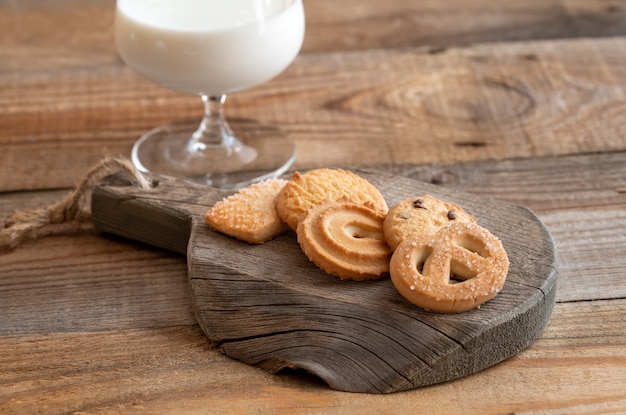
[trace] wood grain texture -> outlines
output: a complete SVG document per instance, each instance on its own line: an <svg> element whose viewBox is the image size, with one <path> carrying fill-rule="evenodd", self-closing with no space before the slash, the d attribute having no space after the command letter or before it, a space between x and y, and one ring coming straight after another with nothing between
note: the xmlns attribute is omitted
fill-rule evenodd
<svg viewBox="0 0 626 415"><path fill-rule="evenodd" d="M61 236L28 243L17 250L0 256L0 274L4 278L0 291L13 293L0 304L3 334L44 333L71 330L100 330L117 327L146 327L154 316L153 311L142 317L142 310L152 309L153 297L158 298L161 325L168 322L184 322L190 325L195 321L190 306L179 301L191 298L187 282L187 269L184 257L175 255L163 256L165 252L118 240L86 234L79 236ZM617 299L626 297L626 285L617 283L614 277L615 270L626 268L625 258L622 254L626 248L626 220L622 217L626 207L626 154L616 153L547 158L422 166L398 166L391 170L395 173L488 197L529 205L549 228L557 244L560 260L557 302L564 302ZM5 218L16 209L42 208L62 198L67 191L5 193L0 199L0 217ZM79 268L87 268L92 276L84 281L78 270L67 276L72 263ZM60 287L71 285L78 295L64 294ZM82 314L101 317L86 320L75 317ZM26 291L19 288L26 280L30 289ZM90 291L91 284L97 284L98 290ZM52 315L57 316L53 323L48 319ZM58 309L64 303L66 313ZM137 287L127 291L126 286Z"/></svg>
<svg viewBox="0 0 626 415"><path fill-rule="evenodd" d="M274 376L228 358L215 349L208 349L205 336L196 324L191 306L185 258L156 249L104 235L61 236L28 242L21 248L0 257L0 327L5 329L0 337L0 365L11 370L0 371L0 413L13 414L33 413L44 407L47 413L116 413L140 410L151 412L204 413L209 406L220 412L256 413L260 407L277 414L334 413L339 414L401 412L500 414L504 412L561 414L618 413L626 406L623 393L626 342L624 320L626 306L615 269L621 268L622 254L606 257L601 270L590 269L588 258L602 258L604 246L623 252L625 248L626 220L612 221L603 233L590 232L582 242L576 229L584 229L590 217L600 221L608 210L626 210L621 189L625 156L622 152L529 159L423 166L402 166L389 170L429 182L445 182L445 186L513 202L525 201L548 225L559 247L560 267L556 304L551 320L540 338L520 354L480 373L448 383L390 395L357 395L334 391L308 376L288 371ZM64 196L63 191L4 193L0 199L3 216L14 210L45 206ZM100 277L81 284L81 269ZM82 259L66 266L54 257ZM28 278L27 290L19 289L22 279ZM561 186L569 186L569 194L556 192ZM573 210L578 199L582 209ZM550 192L560 196L550 201ZM42 314L39 306L47 305Z"/></svg>
<svg viewBox="0 0 626 415"><path fill-rule="evenodd" d="M571 40L572 37L621 34L625 9L619 1L533 1L520 4L506 1L450 2L390 2L382 15L376 2L369 0L356 7L327 0L307 1L309 37L302 54L288 70L270 83L232 96L226 109L232 116L254 118L279 126L295 138L299 152L296 168L310 168L318 164L367 166L373 163L419 163L533 156L625 148L616 132L624 130L622 119L625 58L620 38ZM128 155L133 142L146 130L173 119L201 118L201 105L197 98L172 93L141 78L119 61L112 42L112 1L93 1L86 5L69 0L53 5L34 1L0 3L0 38L6 46L0 49L0 147L0 191L70 187L78 175L106 155ZM503 39L559 39L555 40L502 44ZM376 25L381 18L389 23Z"/></svg>
<svg viewBox="0 0 626 415"><path fill-rule="evenodd" d="M457 189L530 207L549 228L557 244L560 261L556 303L552 318L539 339L519 354L481 372L450 382L394 394L357 394L338 392L304 372L287 370L276 375L232 360L208 344L194 317L185 256L93 231L31 241L0 257L0 414L31 414L208 413L273 414L367 414L404 413L500 415L616 414L625 412L626 354L626 285L622 283L626 249L624 113L626 3L622 0L481 0L361 1L305 0L308 24L303 53L287 72L264 86L230 97L227 112L280 125L296 139L300 153L297 168L350 165L376 168ZM86 171L105 155L126 155L138 135L157 124L176 118L199 118L198 100L171 93L141 79L121 63L114 48L112 33L113 0L0 0L0 215L3 219L14 210L43 207L59 199Z"/></svg>
<svg viewBox="0 0 626 415"><path fill-rule="evenodd" d="M273 372L289 368L304 369L318 376L335 389L355 392L390 393L447 381L476 372L516 354L538 337L549 319L555 298L557 261L553 240L541 222L527 209L492 201L407 179L375 172L357 171L381 190L390 206L409 196L429 193L462 206L502 240L511 262L506 284L501 293L480 309L458 315L444 315L422 311L404 301L388 279L370 282L350 283L329 276L306 259L292 233L259 246L250 245L212 231L202 222L206 209L225 194L204 187L158 177L158 186L147 191L128 186L100 186L95 190L92 202L93 221L98 229L187 254L192 297L198 321L206 334L226 355Z"/></svg>
<svg viewBox="0 0 626 415"><path fill-rule="evenodd" d="M484 415L505 413L528 414L540 413L559 414L619 413L626 405L623 388L626 359L626 300L556 304L550 324L532 347L509 359L478 374L456 381L396 394L379 395L347 393L331 390L320 382L299 372L290 372L274 375L230 359L208 346L203 333L197 326L182 326L73 333L56 333L0 338L0 390L0 412L7 415L18 415L42 412L49 414L73 413L112 414L139 412L193 414L207 413L207 408L216 413L266 413L290 415L322 413L344 414L419 413Z"/></svg>
<svg viewBox="0 0 626 415"><path fill-rule="evenodd" d="M510 41L621 35L625 33L626 12L623 2L612 0L593 1L575 0L530 0L514 3L504 0L443 1L437 0L406 1L402 0L389 0L382 11L377 0L362 0L356 6L343 2L339 4L331 0L305 1L306 12L309 19L308 36L312 41L305 46L305 51L352 50L378 48L385 49L403 47L427 46L435 53L447 47L497 41Z"/></svg>
<svg viewBox="0 0 626 415"><path fill-rule="evenodd" d="M295 167L302 169L319 165L356 165L448 162L564 154L625 149L619 131L624 129L621 116L626 76L622 70L626 65L619 38L594 42L572 41L526 44L489 44L432 55L418 50L368 51L357 54L303 55L284 73L273 81L256 89L233 95L227 105L230 116L254 118L279 126L296 140L298 154ZM131 145L143 131L167 121L200 117L200 106L196 98L176 95L142 80L125 68L102 66L92 72L72 73L72 80L34 78L20 82L20 89L10 94L14 109L1 123L0 188L7 190L70 186L76 179L77 172L85 170L106 155L128 154ZM13 78L3 78L0 84L13 84ZM41 82L48 83L43 93ZM47 99L50 104L37 104Z"/></svg>
<svg viewBox="0 0 626 415"><path fill-rule="evenodd" d="M195 324L195 318L189 306L191 299L186 276L187 267L183 257L137 244L123 243L115 238L92 234L46 238L0 256L0 290L3 296L0 306L0 336L6 337L36 334L83 332L131 329L138 327L166 327Z"/></svg>
<svg viewBox="0 0 626 415"><path fill-rule="evenodd" d="M307 34L303 48L304 53L374 49L386 49L427 46L440 50L445 47L497 41L518 41L522 40L612 36L625 34L626 8L621 0L529 0L515 4L505 0L475 0L471 2L456 0L424 0L417 2L394 0L387 1L382 14L379 2L372 0L362 0L356 5L346 2L338 3L332 0L305 0L304 4L307 22ZM66 0L54 3L25 0L18 2L1 0L0 7L0 38L7 47L0 56L11 57L3 63L12 67L45 68L98 65L114 60L113 27L114 2L110 0L92 0L87 4L78 0Z"/></svg>

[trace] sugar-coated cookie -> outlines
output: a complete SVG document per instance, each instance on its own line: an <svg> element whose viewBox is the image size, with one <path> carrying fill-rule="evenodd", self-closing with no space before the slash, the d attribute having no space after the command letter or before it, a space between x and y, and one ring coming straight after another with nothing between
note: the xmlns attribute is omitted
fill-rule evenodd
<svg viewBox="0 0 626 415"><path fill-rule="evenodd" d="M508 272L509 260L501 242L491 233L474 222L456 223L443 227L436 233L427 237L411 237L404 240L393 253L390 265L390 275L393 283L402 296L412 303L427 310L444 313L457 313L472 310L496 296L503 286Z"/></svg>
<svg viewBox="0 0 626 415"><path fill-rule="evenodd" d="M388 207L386 202L379 190L372 184L365 179L349 171L338 169L330 169L324 168L309 171L303 174L295 172L290 180L284 187L277 197L276 208L280 218L294 230L298 228L298 224L304 217L309 209L326 201L332 202L342 199L349 199L352 203L364 206L386 215Z"/></svg>
<svg viewBox="0 0 626 415"><path fill-rule="evenodd" d="M205 216L206 223L215 230L253 244L261 244L285 232L288 228L278 215L275 208L276 197L288 181L281 179L271 179L253 184L218 202L208 210Z"/></svg>

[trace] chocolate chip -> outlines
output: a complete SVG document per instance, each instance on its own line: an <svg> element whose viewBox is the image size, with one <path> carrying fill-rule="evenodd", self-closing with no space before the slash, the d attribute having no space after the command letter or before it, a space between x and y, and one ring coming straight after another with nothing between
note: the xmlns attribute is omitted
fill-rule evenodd
<svg viewBox="0 0 626 415"><path fill-rule="evenodd" d="M414 208L423 209L427 209L423 204L423 199L419 198L413 202L413 206Z"/></svg>
<svg viewBox="0 0 626 415"><path fill-rule="evenodd" d="M452 211L448 211L447 216L449 220L455 220L457 218L457 214L456 213Z"/></svg>

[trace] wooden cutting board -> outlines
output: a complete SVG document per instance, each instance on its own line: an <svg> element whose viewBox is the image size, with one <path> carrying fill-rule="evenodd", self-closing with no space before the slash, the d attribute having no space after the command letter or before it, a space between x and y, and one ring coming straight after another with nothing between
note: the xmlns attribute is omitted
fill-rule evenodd
<svg viewBox="0 0 626 415"><path fill-rule="evenodd" d="M379 188L390 206L408 197L427 193L462 206L502 240L510 260L510 270L504 287L497 297L475 310L461 314L447 315L424 311L404 300L388 278L364 282L342 281L326 274L308 261L291 232L262 245L251 245L212 231L204 224L204 213L214 203L227 193L159 176L157 186L147 190L110 178L95 189L92 198L93 222L98 229L187 255L189 280L196 317L207 337L226 355L274 373L286 368L303 369L319 377L334 389L353 392L386 393L411 389L454 379L474 373L510 357L527 347L539 336L549 319L554 305L557 274L557 259L554 241L541 221L528 209L380 172L354 170Z"/></svg>

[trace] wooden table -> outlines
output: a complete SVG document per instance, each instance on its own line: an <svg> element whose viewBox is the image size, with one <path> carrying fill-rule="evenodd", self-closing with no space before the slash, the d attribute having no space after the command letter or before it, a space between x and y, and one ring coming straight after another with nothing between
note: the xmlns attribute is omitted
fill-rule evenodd
<svg viewBox="0 0 626 415"><path fill-rule="evenodd" d="M516 356L479 373L451 382L401 393L374 395L337 392L306 373L269 374L226 357L210 347L193 317L184 256L90 230L27 241L15 249L0 254L0 414L174 413L339 414L365 413L586 414L626 413L626 138L626 0L471 0L360 0L305 0L308 34L301 54L289 69L268 84L232 96L227 104L230 115L261 119L279 126L295 138L299 153L295 168L346 166L373 168L530 207L552 231L560 256L557 302L550 322L540 339ZM127 156L134 141L143 131L166 121L200 116L199 99L169 92L139 77L119 60L112 41L113 0L0 1L0 218L8 217L13 211L43 208L61 199L85 172L105 156Z"/></svg>

